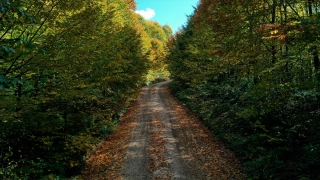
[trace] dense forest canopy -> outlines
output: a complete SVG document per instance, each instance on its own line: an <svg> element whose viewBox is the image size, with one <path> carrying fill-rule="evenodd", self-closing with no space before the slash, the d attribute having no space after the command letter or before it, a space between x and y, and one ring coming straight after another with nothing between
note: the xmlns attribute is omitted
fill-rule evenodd
<svg viewBox="0 0 320 180"><path fill-rule="evenodd" d="M166 52L166 42L173 32L168 25L162 26L157 23L145 20L140 15L133 13L136 7L134 0L85 0L81 1L75 0L62 1L44 0L0 0L0 7L0 175L0 179L49 179L76 176L83 165L85 152L107 134L113 132L116 128L120 115L136 95L137 90L144 84L152 81L161 76L167 76L166 64L162 62Z"/></svg>
<svg viewBox="0 0 320 180"><path fill-rule="evenodd" d="M161 26L158 22L146 20L135 12L136 6L135 0L68 0L0 0L0 179L56 179L77 178L84 164L86 152L107 135L116 130L121 115L135 98L140 87L171 75L172 79L171 91L184 103L232 150L242 163L242 169L248 179L287 179L308 180L319 179L320 155L320 58L320 2L316 0L201 0L186 24L173 36L169 25Z"/></svg>
<svg viewBox="0 0 320 180"><path fill-rule="evenodd" d="M214 133L226 143L242 161L244 173L248 174L248 179L319 179L320 155L320 105L319 101L320 95L319 49L320 43L320 2L316 0L201 0L193 15L189 17L188 23L170 40L168 57L169 69L174 80L171 88L174 93L202 118L204 123L212 129Z"/></svg>

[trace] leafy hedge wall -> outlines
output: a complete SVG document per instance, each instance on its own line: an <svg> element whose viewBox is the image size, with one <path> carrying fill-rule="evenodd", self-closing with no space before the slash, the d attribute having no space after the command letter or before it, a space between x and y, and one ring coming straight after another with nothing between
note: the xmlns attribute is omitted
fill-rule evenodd
<svg viewBox="0 0 320 180"><path fill-rule="evenodd" d="M120 116L135 97L138 90L145 83L148 72L152 66L152 59L149 55L151 51L158 52L159 50L150 45L150 41L156 41L157 37L149 36L146 30L147 26L142 25L143 20L139 15L134 13L135 7L135 2L131 0L114 0L110 1L90 0L79 1L75 0L67 1L35 0L5 0L0 2L0 132L0 179L61 179L76 176L84 165L86 152L107 135L116 130ZM166 27L155 27L154 32L162 33L164 38L167 39L165 32ZM164 40L157 44L165 45Z"/></svg>
<svg viewBox="0 0 320 180"><path fill-rule="evenodd" d="M167 58L170 71L174 80L171 85L172 92L194 112L238 157L241 161L243 166L243 172L251 179L319 179L320 155L320 121L319 100L320 96L319 83L319 21L318 4L313 1L245 1L234 1L202 0L185 26L169 42L169 54Z"/></svg>

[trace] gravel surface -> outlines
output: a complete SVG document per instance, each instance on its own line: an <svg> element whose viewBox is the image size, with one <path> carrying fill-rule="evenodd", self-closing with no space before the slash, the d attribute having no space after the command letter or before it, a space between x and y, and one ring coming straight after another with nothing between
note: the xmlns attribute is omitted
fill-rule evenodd
<svg viewBox="0 0 320 180"><path fill-rule="evenodd" d="M170 93L168 89L168 83L171 81L168 81L143 87L136 103L130 108L128 113L124 116L117 132L112 135L109 142L108 140L87 160L86 173L83 175L84 179L114 179L133 180L164 179L172 180L177 179L186 180L190 179L199 180L205 179L222 180L228 180L245 179L240 172L241 167L229 150L224 147L222 143L215 139L213 135L196 117L189 113L189 110L175 99ZM100 162L97 160L102 156L106 156L108 163L104 160Z"/></svg>
<svg viewBox="0 0 320 180"><path fill-rule="evenodd" d="M181 149L183 149L182 145L185 142L180 142L174 131L172 122L176 117L176 116L173 110L170 106L168 99L164 98L163 92L163 88L168 82L168 81L149 86L143 88L139 101L139 113L137 117L137 124L131 134L131 141L128 146L127 153L122 171L122 179L131 179L129 180L140 179L202 179L201 173L202 175L204 173L195 167L190 167L190 164L196 165L190 161L190 157L186 153L182 153ZM156 140L164 141L160 146L154 147ZM162 151L158 151L154 149L165 149ZM161 123L160 127L155 124ZM151 134L155 134L152 137ZM154 152L151 155L150 152ZM149 156L155 156L152 158Z"/></svg>

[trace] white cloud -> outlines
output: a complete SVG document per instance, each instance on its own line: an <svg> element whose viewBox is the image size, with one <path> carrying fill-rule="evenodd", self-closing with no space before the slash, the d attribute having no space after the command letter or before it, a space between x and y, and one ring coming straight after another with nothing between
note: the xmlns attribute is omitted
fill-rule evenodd
<svg viewBox="0 0 320 180"><path fill-rule="evenodd" d="M145 9L147 10L137 10L135 11L136 13L141 15L142 16L146 19L150 19L155 16L155 11L153 9L149 8Z"/></svg>

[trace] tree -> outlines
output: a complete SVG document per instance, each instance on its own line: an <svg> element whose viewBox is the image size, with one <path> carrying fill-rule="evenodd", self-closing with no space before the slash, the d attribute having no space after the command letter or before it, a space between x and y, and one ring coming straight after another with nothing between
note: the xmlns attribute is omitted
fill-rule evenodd
<svg viewBox="0 0 320 180"><path fill-rule="evenodd" d="M148 56L149 62L148 64L150 65L147 76L146 75L147 80L147 84L148 84L152 82L157 81L157 79L165 78L169 76L169 72L167 70L167 65L164 60L167 52L166 45L166 43L168 39L172 34L172 30L171 30L170 26L166 25L163 27L157 22L145 20L143 17L137 14L138 23L137 26L142 32L143 40L144 47L146 55Z"/></svg>
<svg viewBox="0 0 320 180"><path fill-rule="evenodd" d="M267 0L261 1L250 0L236 1L201 0L193 15L189 16L188 24L169 41L169 53L167 57L170 72L174 79L172 86L172 92L202 118L204 123L233 150L241 160L245 171L250 179L294 179L305 178L316 179L319 174L314 173L319 161L311 159L319 155L319 143L315 140L318 136L319 113L314 113L319 106L318 60L319 32L318 24L319 19L318 4L314 1Z"/></svg>
<svg viewBox="0 0 320 180"><path fill-rule="evenodd" d="M173 32L171 28L168 24L167 24L163 26L163 29L166 35L166 39L168 39L172 36Z"/></svg>
<svg viewBox="0 0 320 180"><path fill-rule="evenodd" d="M134 1L117 0L111 1L35 1L24 0L16 1L0 1L1 14L0 45L0 134L1 163L0 175L1 179L48 179L56 176L63 177L75 176L81 169L86 151L107 134L112 133L116 128L120 115L135 97L138 89L145 81L145 77L150 63L147 56L150 47L146 46L144 42L146 33L139 25L137 16L132 10L134 6Z"/></svg>

